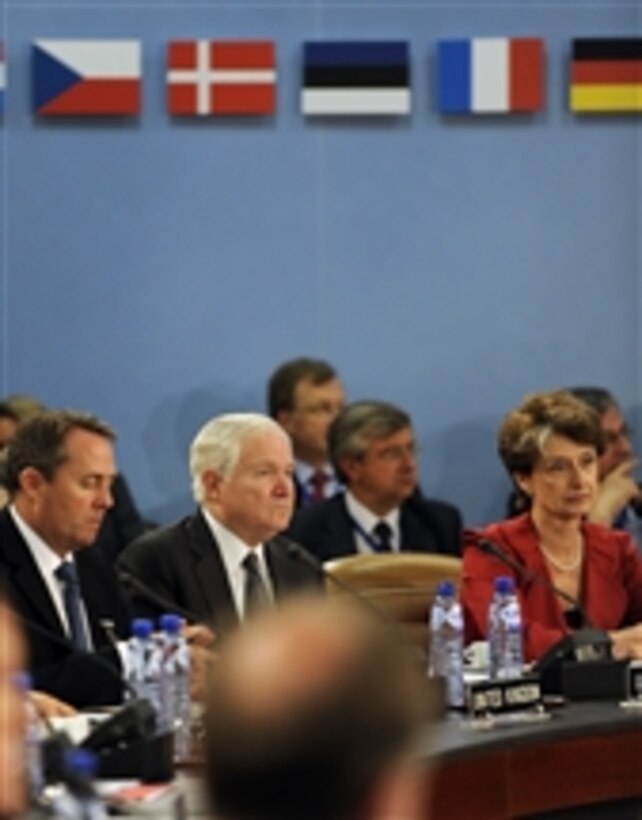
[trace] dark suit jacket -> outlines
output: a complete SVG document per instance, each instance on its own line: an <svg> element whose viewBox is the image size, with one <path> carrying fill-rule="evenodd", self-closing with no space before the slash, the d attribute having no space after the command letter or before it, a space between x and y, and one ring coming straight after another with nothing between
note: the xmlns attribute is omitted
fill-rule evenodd
<svg viewBox="0 0 642 820"><path fill-rule="evenodd" d="M239 620L220 550L201 511L174 524L146 534L127 547L118 560L118 566L132 574L165 599L194 614L195 619L210 626L217 635L225 634L238 625ZM265 543L265 557L277 598L308 588L319 588L322 583L322 573L288 550L289 541L280 535ZM145 617L157 617L165 610L133 593L131 602L136 614Z"/></svg>
<svg viewBox="0 0 642 820"><path fill-rule="evenodd" d="M400 514L401 549L408 551L421 551L457 555L461 555L461 543L462 523L460 513L454 506L415 495L402 504ZM287 534L300 543L321 562L338 557L354 554L356 549L353 525L346 506L344 494L340 493L332 498L304 509L296 514Z"/></svg>
<svg viewBox="0 0 642 820"><path fill-rule="evenodd" d="M48 590L30 551L6 509L0 512L0 574L4 578L12 604L19 617L23 618L30 649L30 669L33 679L33 687L50 693L78 707L117 703L123 698L119 679L121 667L118 655L100 623L102 619L112 621L117 635L125 638L129 628L129 612L126 601L120 593L113 570L100 554L91 547L74 553L83 598L88 617L94 647L102 662L87 654L74 652L73 647L57 644L52 638L38 632L38 627L54 634L64 641L66 634ZM112 668L113 673L104 667L105 662Z"/></svg>

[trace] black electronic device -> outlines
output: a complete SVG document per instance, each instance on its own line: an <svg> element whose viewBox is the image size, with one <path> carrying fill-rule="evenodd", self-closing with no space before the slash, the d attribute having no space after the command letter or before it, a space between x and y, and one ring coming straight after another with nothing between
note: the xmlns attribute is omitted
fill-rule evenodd
<svg viewBox="0 0 642 820"><path fill-rule="evenodd" d="M570 700L578 700L625 697L626 688L626 673L627 661L615 661L611 655L611 640L606 631L589 628L585 628L565 636L551 647L534 665L533 672L540 677L543 694L562 694Z"/></svg>

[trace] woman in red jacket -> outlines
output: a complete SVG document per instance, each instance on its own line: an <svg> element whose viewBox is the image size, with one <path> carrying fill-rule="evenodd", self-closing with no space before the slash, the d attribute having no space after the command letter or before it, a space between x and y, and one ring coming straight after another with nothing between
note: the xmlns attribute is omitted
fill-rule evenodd
<svg viewBox="0 0 642 820"><path fill-rule="evenodd" d="M529 498L530 510L522 516L490 525L467 536L464 551L462 593L468 641L486 638L488 607L492 596L494 577L513 574L522 607L526 660L535 660L569 632L586 624L609 632L615 657L642 657L642 559L629 535L585 521L597 491L597 460L603 445L599 418L593 410L567 392L562 390L528 395L522 404L505 417L499 431L499 452L505 466L519 490ZM497 558L483 552L478 546L480 539L489 539L524 570L512 570ZM545 582L561 591L558 595Z"/></svg>

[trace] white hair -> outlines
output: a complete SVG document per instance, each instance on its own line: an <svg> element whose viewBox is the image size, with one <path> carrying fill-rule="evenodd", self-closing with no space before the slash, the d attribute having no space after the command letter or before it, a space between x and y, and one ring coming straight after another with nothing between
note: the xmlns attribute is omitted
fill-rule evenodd
<svg viewBox="0 0 642 820"><path fill-rule="evenodd" d="M267 416L256 413L232 413L219 416L206 423L195 436L190 446L189 461L193 497L198 504L202 503L204 496L202 474L207 470L213 470L225 479L234 471L239 458L242 445L247 438L262 432L276 432L289 442L289 436L277 422Z"/></svg>

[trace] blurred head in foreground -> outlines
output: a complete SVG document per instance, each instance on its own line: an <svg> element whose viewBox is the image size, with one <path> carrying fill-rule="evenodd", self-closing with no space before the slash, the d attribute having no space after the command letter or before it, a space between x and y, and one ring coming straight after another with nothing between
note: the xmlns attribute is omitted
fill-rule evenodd
<svg viewBox="0 0 642 820"><path fill-rule="evenodd" d="M412 746L430 706L421 676L389 627L353 606L325 600L299 598L250 622L224 645L211 689L206 724L206 768L207 786L217 817L233 820L351 820L357 818L417 818L426 816L426 776L413 758Z"/></svg>
<svg viewBox="0 0 642 820"><path fill-rule="evenodd" d="M25 798L26 794L23 765L24 755L24 715L23 692L17 682L17 674L24 670L26 661L25 646L16 620L6 603L0 589L0 817L5 818L16 816L25 808Z"/></svg>

